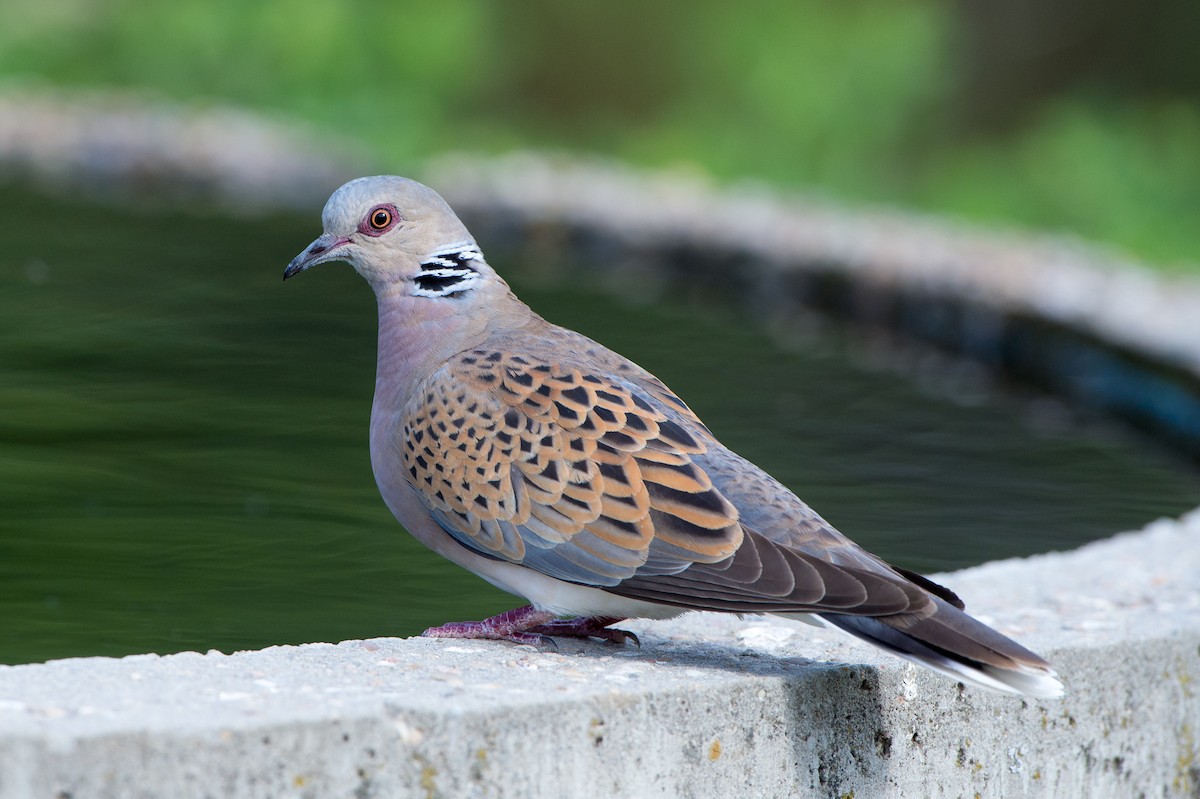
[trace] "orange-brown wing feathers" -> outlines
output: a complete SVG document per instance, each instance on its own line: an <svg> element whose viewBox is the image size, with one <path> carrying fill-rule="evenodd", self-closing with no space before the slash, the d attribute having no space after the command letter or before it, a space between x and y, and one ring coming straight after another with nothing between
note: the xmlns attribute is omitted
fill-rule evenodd
<svg viewBox="0 0 1200 799"><path fill-rule="evenodd" d="M428 380L404 416L405 467L439 523L461 543L488 556L517 562L564 580L600 586L622 595L686 607L743 611L838 610L855 613L928 613L933 609L927 593L840 536L781 486L715 442L682 403L666 403L660 382L645 391L633 380L588 372L577 366L488 350L464 352ZM732 500L747 505L750 520L763 531L744 525Z"/></svg>
<svg viewBox="0 0 1200 799"><path fill-rule="evenodd" d="M743 535L734 506L723 497L692 459L707 447L633 385L566 365L493 351L479 350L463 353L427 381L403 416L404 467L439 522L461 542L488 555L522 563L562 578L589 584L614 585L652 562L651 571L680 571L693 563L721 561L737 550Z"/></svg>

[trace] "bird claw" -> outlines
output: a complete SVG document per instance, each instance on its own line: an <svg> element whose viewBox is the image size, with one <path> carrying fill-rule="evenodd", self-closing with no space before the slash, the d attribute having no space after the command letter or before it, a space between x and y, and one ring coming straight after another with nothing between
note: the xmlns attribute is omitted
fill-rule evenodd
<svg viewBox="0 0 1200 799"><path fill-rule="evenodd" d="M629 631L617 629L609 629L614 637L607 639L619 644L631 643L636 647L640 649L641 645L639 637L635 634Z"/></svg>

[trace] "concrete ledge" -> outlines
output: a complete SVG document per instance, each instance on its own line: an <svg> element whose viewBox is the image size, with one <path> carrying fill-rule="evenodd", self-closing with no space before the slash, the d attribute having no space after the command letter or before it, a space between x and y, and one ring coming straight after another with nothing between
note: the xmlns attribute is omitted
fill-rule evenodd
<svg viewBox="0 0 1200 799"><path fill-rule="evenodd" d="M943 577L976 613L1050 657L1065 677L1068 693L1062 701L1030 702L968 690L833 633L780 621L695 614L673 622L631 624L644 640L641 650L566 641L556 653L499 643L385 639L276 648L254 652L78 659L0 668L0 799L35 797L354 797L837 796L1195 796L1200 779L1200 515L1067 552L989 564Z"/></svg>

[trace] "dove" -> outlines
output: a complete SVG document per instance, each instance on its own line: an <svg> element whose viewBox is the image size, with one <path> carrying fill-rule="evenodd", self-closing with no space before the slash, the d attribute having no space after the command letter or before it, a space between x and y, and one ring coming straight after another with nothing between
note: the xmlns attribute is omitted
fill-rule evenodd
<svg viewBox="0 0 1200 799"><path fill-rule="evenodd" d="M401 525L427 548L529 604L481 621L452 622L424 631L427 637L497 639L540 645L551 635L637 641L612 625L633 618L665 619L690 611L775 615L839 629L875 646L964 683L1004 693L1041 697L1059 696L1063 685L1047 661L967 614L956 593L914 572L890 565L849 540L779 481L721 444L689 406L654 375L584 335L548 322L515 296L451 208L434 190L407 178L374 175L350 181L333 192L322 212L323 233L286 266L284 280L324 262L346 261L372 286L379 309L377 372L370 424L370 459L381 496Z"/></svg>

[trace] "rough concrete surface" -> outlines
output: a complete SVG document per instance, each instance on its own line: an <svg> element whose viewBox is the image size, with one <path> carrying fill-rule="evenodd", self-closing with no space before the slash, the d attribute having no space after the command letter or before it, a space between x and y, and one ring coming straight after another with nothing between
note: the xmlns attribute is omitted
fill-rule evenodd
<svg viewBox="0 0 1200 799"><path fill-rule="evenodd" d="M243 652L77 659L0 668L0 799L35 797L722 797L1197 796L1200 776L1200 514L1070 552L994 563L942 577L975 613L1053 659L1069 690L1064 700L1028 701L963 688L835 633L777 620L695 614L670 622L630 622L642 638L642 648L562 641L557 652L501 643L389 638Z"/></svg>

